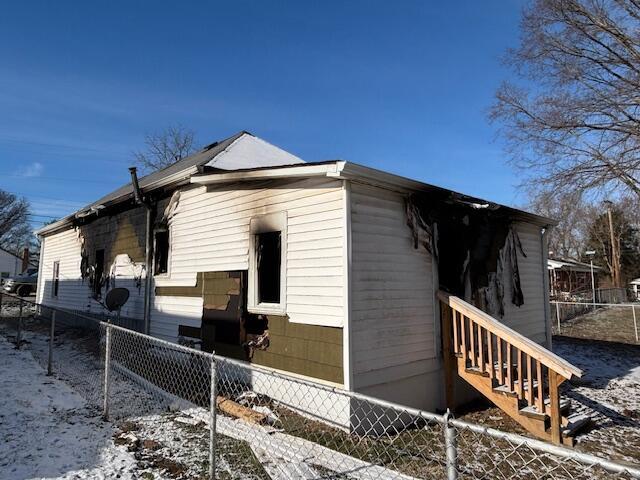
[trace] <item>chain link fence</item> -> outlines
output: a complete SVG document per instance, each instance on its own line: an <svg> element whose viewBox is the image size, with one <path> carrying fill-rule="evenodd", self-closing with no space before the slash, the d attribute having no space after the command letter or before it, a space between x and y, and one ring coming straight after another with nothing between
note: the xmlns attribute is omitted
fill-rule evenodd
<svg viewBox="0 0 640 480"><path fill-rule="evenodd" d="M640 303L594 303L551 301L550 309L553 320L552 327L552 334L580 338L627 343L640 344Z"/></svg>
<svg viewBox="0 0 640 480"><path fill-rule="evenodd" d="M119 430L113 441L129 444L143 437L150 453L138 455L141 462L163 470L175 478L343 479L579 479L640 478L640 469L518 435L495 430L442 415L408 408L269 369L160 340L84 314L30 303L6 296L0 324L0 333L20 348L28 349L41 364L80 393L95 412L114 422Z"/></svg>

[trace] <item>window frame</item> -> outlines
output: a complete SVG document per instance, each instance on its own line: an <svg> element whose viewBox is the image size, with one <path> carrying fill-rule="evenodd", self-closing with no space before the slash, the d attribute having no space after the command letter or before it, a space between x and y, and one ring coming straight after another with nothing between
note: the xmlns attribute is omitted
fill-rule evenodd
<svg viewBox="0 0 640 480"><path fill-rule="evenodd" d="M286 293L287 277L286 273L287 231L287 212L278 212L278 213L262 215L252 217L250 221L249 240L249 265L248 278L247 309L250 313L261 314L283 315L286 314ZM280 303L273 303L259 302L257 259L257 238L260 233L280 232L280 246L281 250L280 275Z"/></svg>
<svg viewBox="0 0 640 480"><path fill-rule="evenodd" d="M171 265L172 241L172 229L169 227L164 227L160 228L155 228L153 231L153 277L166 278L170 277ZM156 272L157 261L156 263L157 245L157 240L156 235L160 232L166 232L168 245L167 252L167 267L166 272L160 273Z"/></svg>
<svg viewBox="0 0 640 480"><path fill-rule="evenodd" d="M60 260L53 261L52 276L52 285L51 294L52 298L57 298L59 293Z"/></svg>

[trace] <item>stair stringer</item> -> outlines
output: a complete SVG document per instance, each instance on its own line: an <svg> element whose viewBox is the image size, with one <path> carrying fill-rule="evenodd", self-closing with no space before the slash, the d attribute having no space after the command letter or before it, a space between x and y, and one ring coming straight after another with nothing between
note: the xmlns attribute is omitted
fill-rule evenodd
<svg viewBox="0 0 640 480"><path fill-rule="evenodd" d="M546 441L552 442L551 434L546 428L546 420L533 418L521 413L520 410L519 401L517 397L494 391L492 378L476 373L471 373L466 370L466 361L462 358L457 358L457 371L459 376L505 413L529 432L539 438ZM563 437L562 441L564 445L572 446L574 442L572 437Z"/></svg>

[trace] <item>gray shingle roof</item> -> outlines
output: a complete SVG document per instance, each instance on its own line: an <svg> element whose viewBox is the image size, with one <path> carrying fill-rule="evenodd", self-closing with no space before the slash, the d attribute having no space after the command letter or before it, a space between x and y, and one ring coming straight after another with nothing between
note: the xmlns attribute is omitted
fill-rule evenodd
<svg viewBox="0 0 640 480"><path fill-rule="evenodd" d="M147 187L165 178L180 174L180 172L185 172L185 178L192 169L192 168L204 165L226 149L239 138L244 135L251 135L249 132L242 131L234 135L218 142L215 142L205 147L201 150L171 165L160 170L155 171L139 179L139 187L144 190ZM128 197L133 195L133 188L130 182L94 202L81 210L85 210L101 204L110 203L123 197Z"/></svg>

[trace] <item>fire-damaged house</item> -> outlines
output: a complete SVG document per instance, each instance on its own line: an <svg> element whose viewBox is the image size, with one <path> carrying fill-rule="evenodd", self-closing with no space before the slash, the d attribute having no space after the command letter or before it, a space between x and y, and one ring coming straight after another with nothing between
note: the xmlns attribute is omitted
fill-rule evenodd
<svg viewBox="0 0 640 480"><path fill-rule="evenodd" d="M560 442L572 436L568 407L559 397L558 384L582 372L551 353L545 235L554 221L345 161L306 162L244 131L138 180L132 171L132 182L79 211L38 231L42 240L38 300L45 304L102 315L105 292L115 287L127 287L132 296L121 312L122 320L151 335L399 403L432 411L469 400L471 392L481 393L538 436Z"/></svg>

